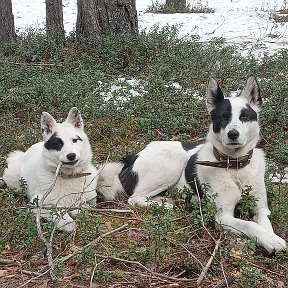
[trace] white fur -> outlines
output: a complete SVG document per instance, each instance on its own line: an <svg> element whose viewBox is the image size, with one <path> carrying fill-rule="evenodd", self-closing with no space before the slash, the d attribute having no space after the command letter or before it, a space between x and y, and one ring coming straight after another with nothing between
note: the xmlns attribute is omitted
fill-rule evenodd
<svg viewBox="0 0 288 288"><path fill-rule="evenodd" d="M147 147L138 154L141 161L136 161L133 170L137 171L140 180L134 191L133 195L129 197L128 202L130 204L135 204L144 206L147 205L147 198L153 198L163 191L175 188L180 180L182 175L183 167L185 167L191 155L195 154L200 148L200 146L190 151L185 151L182 147L181 142L175 141L163 141L159 142L155 141L150 143ZM168 202L166 206L172 206ZM150 200L149 203L154 202Z"/></svg>
<svg viewBox="0 0 288 288"><path fill-rule="evenodd" d="M265 166L265 157L263 151L255 148L259 138L259 123L255 121L240 122L239 117L241 109L248 104L258 113L261 106L261 99L257 82L255 76L250 76L240 97L230 99L232 110L232 121L218 133L214 133L211 124L207 137L206 143L188 151L184 150L180 142L174 141L166 141L152 142L143 150L139 153L132 170L138 173L139 181L132 196L128 199L129 204L148 205L147 197L155 197L161 192L171 188L178 188L189 187L185 177L185 168L190 156L198 152L198 161L217 161L213 153L213 145L222 153L235 158L243 155L253 149L253 155L250 163L245 167L237 170L196 165L198 177L201 183L209 184L210 188L208 194L217 194L216 201L217 213L214 219L226 229L238 234L243 234L255 240L270 252L286 249L286 241L274 233L268 216L270 212L268 207L264 180ZM252 188L252 194L258 199L253 222L234 218L234 209L241 197L241 191L249 184ZM100 187L99 191L110 198L124 190L118 178L118 176L124 164L109 163L104 166L100 176L107 189L103 191ZM215 107L215 95L219 92L220 97L224 97L216 80L212 77L207 84L207 108L210 113ZM239 132L238 145L230 145L227 134L231 129L235 129ZM112 170L110 165L114 165Z"/></svg>
<svg viewBox="0 0 288 288"><path fill-rule="evenodd" d="M7 161L8 166L4 172L3 178L7 186L18 191L20 190L19 181L22 177L27 184L27 197L32 204L35 199L39 201L52 186L55 176L56 169L59 163L63 163L60 169L60 175L58 175L55 185L44 201L44 206L52 206L68 208L76 208L84 203L96 200L97 170L91 163L92 155L91 149L88 138L83 129L83 122L80 113L76 108L72 108L65 122L61 123L57 123L50 114L43 112L41 119L41 125L43 130L44 142L39 142L31 146L26 152L16 151L9 154ZM75 216L78 210L76 209L70 213L65 211L64 215L59 218L51 215L48 210L42 209L41 216L50 220L56 221L58 230L71 231L75 228L75 222L70 215ZM48 150L43 146L55 132L64 144L60 151L52 150ZM65 178L61 176L61 173L65 175L73 175L84 172L91 173L91 175L75 178ZM72 165L64 164L69 162L66 156L70 153L75 153L75 159L76 163ZM76 136L81 137L82 141L78 140L74 143Z"/></svg>

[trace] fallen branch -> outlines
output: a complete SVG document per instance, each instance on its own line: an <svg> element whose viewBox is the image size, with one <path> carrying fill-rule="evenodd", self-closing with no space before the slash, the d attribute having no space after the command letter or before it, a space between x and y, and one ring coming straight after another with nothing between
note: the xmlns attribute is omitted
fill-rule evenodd
<svg viewBox="0 0 288 288"><path fill-rule="evenodd" d="M215 246L212 254L207 263L200 274L197 280L197 286L199 286L203 280L208 271L215 256L218 250L221 243L221 236L216 242L216 240L209 231L206 227L204 223L204 219L202 211L201 201L197 183L195 178L194 181L196 189L197 195L197 196L199 203L199 209L201 217L201 223L203 227L210 237L214 240Z"/></svg>
<svg viewBox="0 0 288 288"><path fill-rule="evenodd" d="M202 226L208 234L214 241L216 244L216 240L209 231L206 227L204 223L204 219L202 209L201 202L200 193L199 195L198 185L196 179L197 178L194 178L194 182L196 190L197 197L199 204L199 210L201 218L201 222Z"/></svg>
<svg viewBox="0 0 288 288"><path fill-rule="evenodd" d="M194 282L195 280L196 279L178 278L174 277L159 273L152 271L142 264L140 262L136 261L128 260L116 257L111 256L107 256L99 254L95 254L95 256L100 258L112 260L131 264L136 265L141 268L148 272L152 275L156 277L158 277L173 281L188 282Z"/></svg>
<svg viewBox="0 0 288 288"><path fill-rule="evenodd" d="M46 274L51 270L49 269L45 271L46 272L41 273L34 277L30 279L24 283L22 285L18 286L18 288L27 287L28 284L33 281L39 278L40 278Z"/></svg>
<svg viewBox="0 0 288 288"><path fill-rule="evenodd" d="M105 261L105 259L104 259L98 263L97 264L96 257L95 255L95 264L93 269L92 274L90 278L90 286L88 287L93 288L93 280L95 273L96 270L99 265Z"/></svg>
<svg viewBox="0 0 288 288"><path fill-rule="evenodd" d="M12 259L0 258L0 265L18 265L20 264L16 262L18 261Z"/></svg>
<svg viewBox="0 0 288 288"><path fill-rule="evenodd" d="M228 276L225 280L225 281L222 282L213 288L222 288L229 287L229 285L233 283L236 279L235 277L231 275L232 276Z"/></svg>
<svg viewBox="0 0 288 288"><path fill-rule="evenodd" d="M217 251L218 251L219 247L221 243L221 239L218 239L215 244L215 247L211 256L208 261L206 265L202 270L202 271L197 280L197 286L199 286L203 280L208 271L215 256Z"/></svg>
<svg viewBox="0 0 288 288"><path fill-rule="evenodd" d="M45 245L47 250L46 252L48 264L50 269L49 268L51 278L55 281L54 268L53 252L52 243L53 237L57 224L57 222L55 223L52 231L50 237L49 242L44 235L41 225L41 210L45 200L49 194L53 189L57 180L57 177L59 173L61 165L61 161L57 167L52 185L51 186L37 204L36 224L37 228L38 235L42 241Z"/></svg>
<svg viewBox="0 0 288 288"><path fill-rule="evenodd" d="M68 260L81 252L85 249L91 246L94 246L100 241L104 238L113 234L117 232L119 232L123 230L127 227L128 227L128 224L125 224L115 229L101 235L87 244L77 251L73 252L73 253L63 257L59 259L60 261L64 262Z"/></svg>

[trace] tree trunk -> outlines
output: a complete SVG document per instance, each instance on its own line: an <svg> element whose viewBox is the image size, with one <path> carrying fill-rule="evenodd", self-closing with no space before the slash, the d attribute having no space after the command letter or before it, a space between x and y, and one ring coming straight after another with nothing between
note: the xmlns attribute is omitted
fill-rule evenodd
<svg viewBox="0 0 288 288"><path fill-rule="evenodd" d="M99 37L101 34L101 29L97 13L97 1L93 0L77 0L77 13L76 30L76 34L77 38L81 37Z"/></svg>
<svg viewBox="0 0 288 288"><path fill-rule="evenodd" d="M186 8L186 0L166 0L166 6L168 6L176 10L176 11L178 10L180 11Z"/></svg>
<svg viewBox="0 0 288 288"><path fill-rule="evenodd" d="M12 1L10 0L0 0L0 46L4 43L12 42L16 37L14 22L14 17L12 11Z"/></svg>
<svg viewBox="0 0 288 288"><path fill-rule="evenodd" d="M78 0L78 11L76 27L76 33L77 37L81 36L90 37L99 37L102 35L116 34L117 35L124 35L136 33L138 32L138 24L137 13L136 9L135 0Z"/></svg>
<svg viewBox="0 0 288 288"><path fill-rule="evenodd" d="M47 34L54 39L55 42L58 43L62 42L64 40L65 34L63 20L63 11L62 0L46 0L46 26Z"/></svg>

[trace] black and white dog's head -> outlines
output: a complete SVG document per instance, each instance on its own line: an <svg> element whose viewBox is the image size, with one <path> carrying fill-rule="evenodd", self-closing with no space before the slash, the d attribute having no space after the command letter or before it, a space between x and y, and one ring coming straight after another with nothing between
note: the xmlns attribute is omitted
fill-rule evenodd
<svg viewBox="0 0 288 288"><path fill-rule="evenodd" d="M238 155L237 151L240 153L246 153L255 147L259 139L259 131L258 112L260 111L262 104L262 99L260 95L260 89L254 74L247 79L246 84L241 94L237 97L225 98L216 79L212 78L209 79L207 87L207 108L212 118L212 122L208 136L208 140L218 149L224 153L230 154L234 152Z"/></svg>
<svg viewBox="0 0 288 288"><path fill-rule="evenodd" d="M44 140L43 159L49 166L57 167L59 163L62 163L62 172L73 173L77 173L82 171L84 165L87 165L87 162L91 161L92 155L91 149L88 138L84 130L83 120L79 111L75 106L70 111L66 120L62 123L57 123L53 117L48 112L43 112L41 118L41 126Z"/></svg>

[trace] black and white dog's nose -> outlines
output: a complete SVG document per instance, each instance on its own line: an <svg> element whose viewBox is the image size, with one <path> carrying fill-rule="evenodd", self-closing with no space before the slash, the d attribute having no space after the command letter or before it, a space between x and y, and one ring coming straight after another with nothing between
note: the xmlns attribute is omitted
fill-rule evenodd
<svg viewBox="0 0 288 288"><path fill-rule="evenodd" d="M236 140L239 136L239 132L235 129L233 129L229 131L228 134L227 133L229 139L234 140Z"/></svg>
<svg viewBox="0 0 288 288"><path fill-rule="evenodd" d="M75 160L76 156L76 154L74 153L70 153L66 155L67 159L71 161Z"/></svg>

